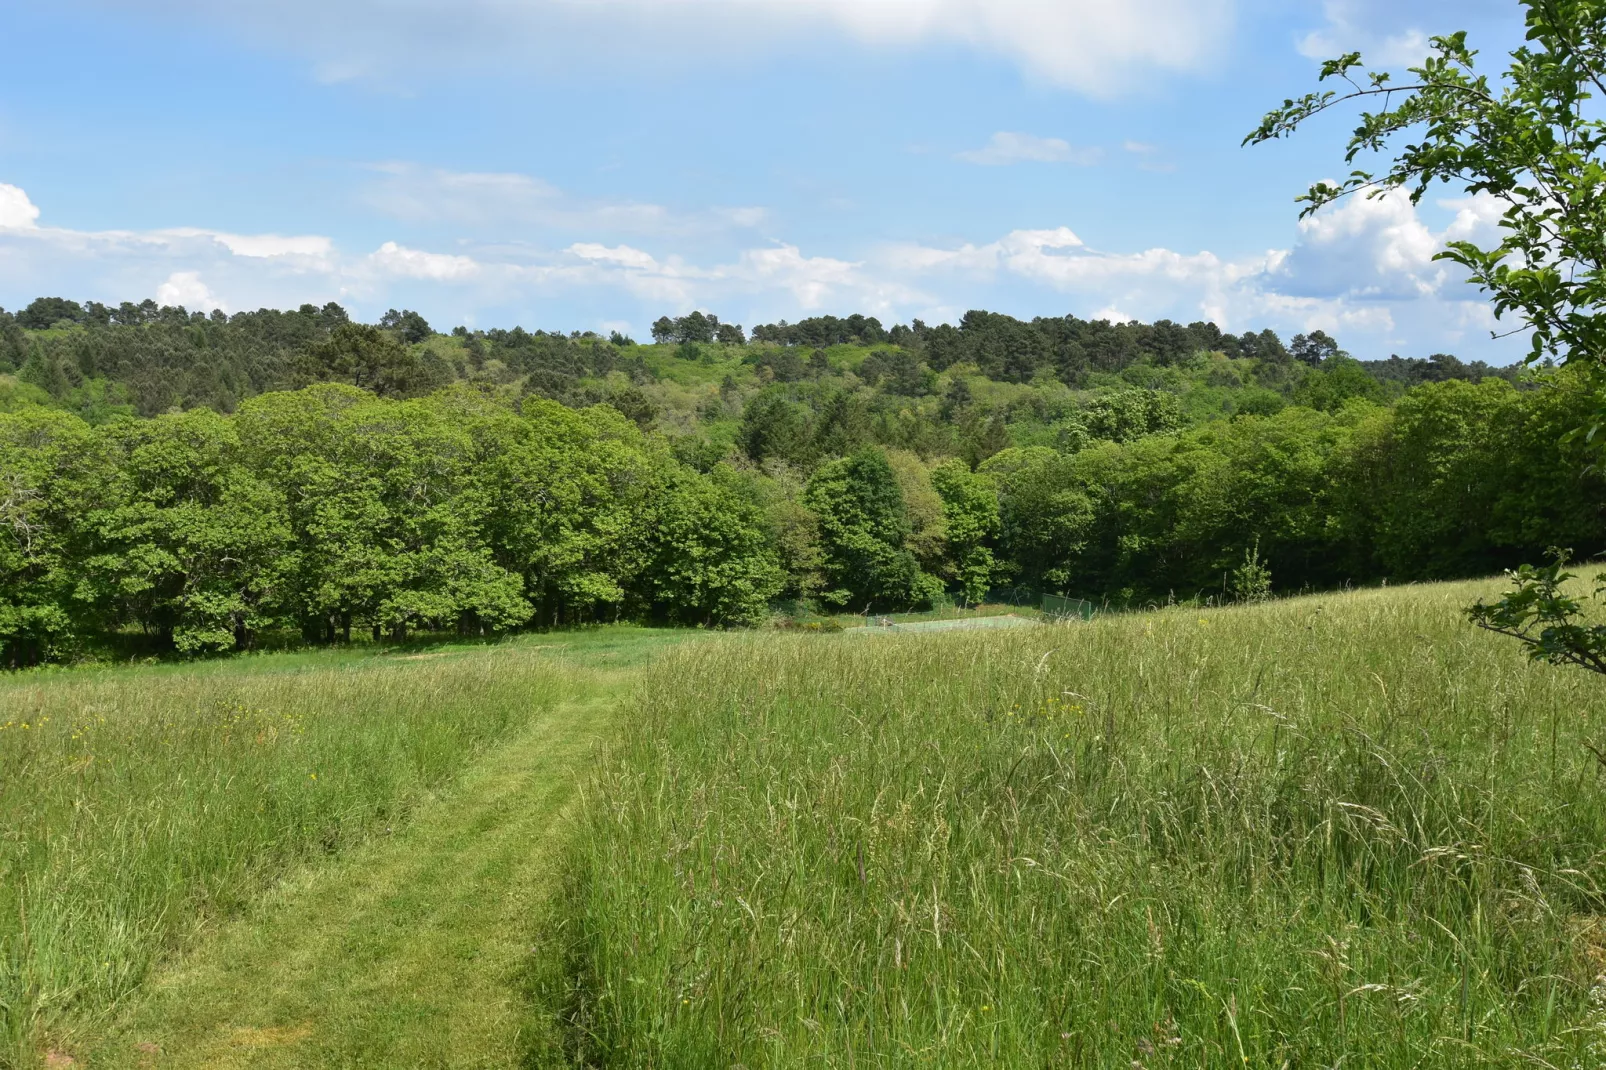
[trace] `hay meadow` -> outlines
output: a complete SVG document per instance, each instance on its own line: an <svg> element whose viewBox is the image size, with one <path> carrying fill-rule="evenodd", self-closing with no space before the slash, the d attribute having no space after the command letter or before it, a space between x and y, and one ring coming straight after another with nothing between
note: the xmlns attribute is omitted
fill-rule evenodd
<svg viewBox="0 0 1606 1070"><path fill-rule="evenodd" d="M1353 591L1228 608L1177 607L1058 625L924 634L660 633L624 628L414 654L336 651L160 666L33 672L0 680L0 992L7 1066L385 1066L388 1050L444 1066L613 1067L1594 1067L1606 1064L1606 731L1606 690L1589 674L1529 663L1514 645L1467 625L1463 606L1498 587L1493 581ZM507 780L548 746L530 726L574 703L611 713L567 734L542 780L540 820L507 824L522 795L459 799L449 828L437 800ZM430 1038L458 1005L416 987L431 976L452 977L506 1036ZM362 869L409 874L407 850L434 851L402 893L368 896ZM393 975L405 990L374 1014L347 989L359 975L379 993ZM389 934L351 964L345 924ZM476 904L508 899L500 866L523 873L515 908ZM461 880L427 912L427 880ZM469 862L485 834L501 862ZM478 951L490 916L500 959Z"/></svg>
<svg viewBox="0 0 1606 1070"><path fill-rule="evenodd" d="M683 647L649 668L617 740L586 784L559 927L567 956L542 982L570 1062L617 1067L798 1066L1346 1067L1599 1066L1606 1062L1603 746L1606 688L1593 676L1528 663L1514 645L1468 627L1460 609L1495 585L1465 583L1325 595L1231 609L1178 608L1034 630L929 636L758 637Z"/></svg>

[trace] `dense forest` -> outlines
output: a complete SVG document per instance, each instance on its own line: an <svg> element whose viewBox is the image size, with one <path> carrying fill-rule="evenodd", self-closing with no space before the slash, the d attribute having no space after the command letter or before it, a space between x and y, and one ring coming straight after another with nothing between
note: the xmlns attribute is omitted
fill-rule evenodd
<svg viewBox="0 0 1606 1070"><path fill-rule="evenodd" d="M956 325L891 325L857 314L743 328L699 311L653 324L651 345L584 332L433 329L417 312L393 311L368 326L335 305L237 314L44 298L0 318L0 663L68 657L121 637L188 652L248 648L285 631L315 642L448 629L467 634L619 618L711 625L755 623L776 613L905 608L979 599L1005 585L1114 603L1255 597L1266 591L1483 574L1561 545L1589 555L1603 549L1603 483L1584 440L1564 436L1598 406L1584 382L1560 370L1492 368L1447 356L1358 361L1325 334L1225 333L1211 323L1117 323L970 312Z"/></svg>

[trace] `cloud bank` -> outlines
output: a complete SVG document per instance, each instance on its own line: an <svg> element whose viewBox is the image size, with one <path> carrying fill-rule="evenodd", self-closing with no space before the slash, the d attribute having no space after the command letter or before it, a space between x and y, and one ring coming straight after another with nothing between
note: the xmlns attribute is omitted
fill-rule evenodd
<svg viewBox="0 0 1606 1070"><path fill-rule="evenodd" d="M388 307L416 307L439 324L500 320L498 309L539 309L552 325L634 322L638 331L659 314L703 307L765 320L857 311L892 319L952 320L1001 290L1033 301L1022 315L1069 313L1115 319L1211 319L1230 331L1271 326L1286 333L1320 328L1337 334L1359 354L1458 350L1464 355L1515 359L1520 342L1492 349L1486 338L1494 323L1484 301L1433 255L1450 239L1488 240L1498 222L1498 206L1480 197L1442 202L1448 223L1434 230L1404 195L1351 199L1301 222L1291 246L1240 257L1157 248L1126 252L1092 249L1069 227L1015 230L987 243L948 246L895 242L850 257L814 254L784 240L754 244L709 263L656 253L642 242L574 241L560 247L462 243L456 250L423 249L390 240L369 251L344 250L326 236L239 235L196 229L90 232L51 227L22 189L0 184L0 297L15 305L45 293L111 302L153 295L162 303L230 310L337 300L372 318Z"/></svg>

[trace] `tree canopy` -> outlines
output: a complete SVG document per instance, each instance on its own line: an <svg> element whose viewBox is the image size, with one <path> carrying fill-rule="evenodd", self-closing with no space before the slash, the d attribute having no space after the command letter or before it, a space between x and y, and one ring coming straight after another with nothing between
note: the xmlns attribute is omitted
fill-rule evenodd
<svg viewBox="0 0 1606 1070"><path fill-rule="evenodd" d="M501 329L431 332L401 311L365 326L336 305L220 316L127 302L114 310L84 302L39 329L0 315L0 571L0 662L19 664L126 646L194 653L244 648L290 636L317 643L442 631L470 634L618 619L720 627L757 622L776 612L897 610L1042 590L1118 605L1242 597L1244 561L1254 556L1260 592L1486 573L1540 555L1547 546L1602 544L1601 474L1585 440L1563 434L1588 420L1597 395L1583 371L1494 369L1445 354L1363 361L1317 331L1288 342L1266 329L1231 334L1210 323L1113 324L1067 316L1024 320L977 310L954 325L882 325L871 317L819 318L781 336L722 342L724 323L706 312L649 346L585 331Z"/></svg>

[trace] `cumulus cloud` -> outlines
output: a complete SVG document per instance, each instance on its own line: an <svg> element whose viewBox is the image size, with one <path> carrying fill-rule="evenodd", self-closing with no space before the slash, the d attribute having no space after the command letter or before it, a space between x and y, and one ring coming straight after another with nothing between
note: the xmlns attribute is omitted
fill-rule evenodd
<svg viewBox="0 0 1606 1070"><path fill-rule="evenodd" d="M987 166L1000 166L1026 162L1065 163L1088 165L1096 164L1102 156L1102 150L1095 148L1073 148L1067 141L1057 138L1045 138L1017 132L999 132L994 134L986 146L956 154L956 159L970 163Z"/></svg>
<svg viewBox="0 0 1606 1070"><path fill-rule="evenodd" d="M936 44L966 47L1013 62L1031 77L1100 96L1130 88L1155 70L1194 70L1208 62L1232 24L1235 0L850 0L593 0L585 5L557 0L417 0L405 4L374 0L100 0L107 5L148 14L154 12L207 17L237 25L255 41L268 41L310 55L324 79L395 78L434 69L460 56L484 63L539 50L545 64L600 53L650 59L715 53L798 49L801 39L822 34L845 36L872 47L907 48Z"/></svg>
<svg viewBox="0 0 1606 1070"><path fill-rule="evenodd" d="M40 211L30 200L27 194L21 188L0 182L0 228L30 228L35 226Z"/></svg>
<svg viewBox="0 0 1606 1070"><path fill-rule="evenodd" d="M399 277L442 282L458 281L471 278L480 273L481 267L474 259L465 256L435 253L407 248L393 241L388 241L368 257L368 261L383 274Z"/></svg>
<svg viewBox="0 0 1606 1070"><path fill-rule="evenodd" d="M191 310L210 312L216 309L227 310L202 280L199 272L174 272L156 291L155 300L163 306L181 306Z"/></svg>
<svg viewBox="0 0 1606 1070"><path fill-rule="evenodd" d="M370 284L375 272L352 271L330 238L320 236L244 235L193 228L85 231L47 225L23 190L0 184L0 293L15 304L47 292L112 302L151 296L162 302L208 311L268 303L291 307L304 301L340 299Z"/></svg>
<svg viewBox="0 0 1606 1070"><path fill-rule="evenodd" d="M886 315L916 303L928 303L930 298L917 289L867 270L865 263L804 254L798 246L784 243L743 251L733 262L706 266L692 265L677 257L661 260L644 251L628 246L607 247L598 243L576 243L564 251L585 266L581 272L560 268L543 272L544 281L616 286L638 296L672 302L685 309L723 297L781 299L792 308L806 313L849 303L856 310Z"/></svg>
<svg viewBox="0 0 1606 1070"><path fill-rule="evenodd" d="M333 251L333 244L330 238L319 236L284 237L277 235L236 235L224 233L212 233L211 237L224 246L232 253L239 256L262 258L283 257L299 257L322 259L329 257Z"/></svg>

